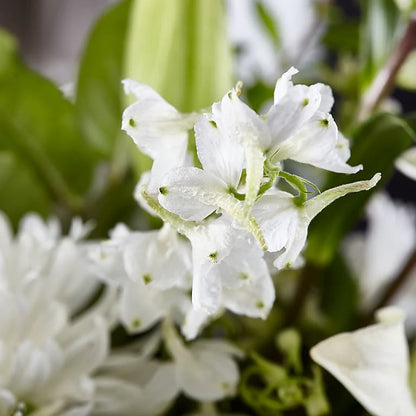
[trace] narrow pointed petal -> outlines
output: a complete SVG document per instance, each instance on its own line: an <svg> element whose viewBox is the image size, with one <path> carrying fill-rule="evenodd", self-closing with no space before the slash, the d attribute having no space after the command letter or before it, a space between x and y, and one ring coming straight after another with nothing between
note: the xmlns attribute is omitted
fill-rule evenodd
<svg viewBox="0 0 416 416"><path fill-rule="evenodd" d="M333 202L337 199L346 195L350 193L358 192L371 189L378 183L381 178L381 174L378 173L374 175L372 179L365 181L359 181L343 185L330 189L315 197L309 200L305 203L303 208L307 217L311 220L321 211L327 206Z"/></svg>

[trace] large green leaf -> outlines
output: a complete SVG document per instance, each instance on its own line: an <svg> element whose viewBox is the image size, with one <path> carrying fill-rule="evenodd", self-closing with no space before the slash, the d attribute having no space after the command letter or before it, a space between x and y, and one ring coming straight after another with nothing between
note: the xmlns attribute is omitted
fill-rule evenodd
<svg viewBox="0 0 416 416"><path fill-rule="evenodd" d="M222 0L135 0L130 18L126 59L126 76L147 84L153 87L166 99L182 111L192 111L205 107L218 100L233 84L231 50L227 36L224 5Z"/></svg>
<svg viewBox="0 0 416 416"><path fill-rule="evenodd" d="M32 173L31 170L10 152L0 152L0 210L4 212L9 218L12 223L16 227L19 221L24 214L30 211L34 211L46 216L50 211L51 200L42 185Z"/></svg>
<svg viewBox="0 0 416 416"><path fill-rule="evenodd" d="M352 176L336 174L331 174L326 187L333 187L348 182L368 179L378 172L382 172L382 178L376 187L369 191L352 194L334 202L313 220L309 229L308 244L306 254L309 260L318 265L326 265L331 261L338 248L340 242L344 235L350 230L360 217L362 211L371 195L383 186L390 177L394 167L394 160L406 149L410 146L414 133L405 122L398 117L388 113L379 113L361 125L353 134L353 141L352 154L349 164L355 165L360 163L364 164L364 170Z"/></svg>
<svg viewBox="0 0 416 416"><path fill-rule="evenodd" d="M112 154L116 140L121 130L121 119L124 101L122 97L122 88L121 81L123 77L124 51L127 23L131 4L131 0L124 0L119 3L102 15L92 30L82 58L79 72L76 99L77 116L81 130L92 145L104 155L108 156Z"/></svg>
<svg viewBox="0 0 416 416"><path fill-rule="evenodd" d="M10 36L1 31L0 36L0 61L4 60L0 71L0 150L8 150L24 163L38 179L49 193L51 198L57 202L61 203L73 211L79 210L81 203L80 194L86 191L90 183L92 171L92 155L76 126L74 106L64 98L62 94L54 84L31 71L22 64L7 40Z"/></svg>

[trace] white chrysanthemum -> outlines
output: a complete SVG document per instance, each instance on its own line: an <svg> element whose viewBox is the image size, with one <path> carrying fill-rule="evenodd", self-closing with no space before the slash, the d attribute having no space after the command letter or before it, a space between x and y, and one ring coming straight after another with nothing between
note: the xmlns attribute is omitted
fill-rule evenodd
<svg viewBox="0 0 416 416"><path fill-rule="evenodd" d="M379 323L350 333L339 334L321 342L311 350L312 358L337 378L356 398L370 413L376 416L411 416L416 415L416 405L413 400L408 383L409 373L409 358L408 347L404 329L404 314L396 308L390 307L378 311L378 319Z"/></svg>
<svg viewBox="0 0 416 416"><path fill-rule="evenodd" d="M87 245L79 240L88 230L78 221L74 221L69 237L61 237L58 222L45 223L36 215L28 215L22 220L18 234L14 238L5 216L0 216L1 239L0 248L0 396L4 399L0 408L0 415L23 414L29 410L35 415L88 415L92 407L95 389L92 374L108 354L108 327L106 319L107 308L103 302L89 312L71 320L72 315L85 305L97 288L97 283L87 258Z"/></svg>

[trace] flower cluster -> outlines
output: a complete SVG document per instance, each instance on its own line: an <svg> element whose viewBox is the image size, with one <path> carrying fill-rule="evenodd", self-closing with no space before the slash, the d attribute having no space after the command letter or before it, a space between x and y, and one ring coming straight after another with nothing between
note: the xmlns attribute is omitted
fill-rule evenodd
<svg viewBox="0 0 416 416"><path fill-rule="evenodd" d="M158 215L174 229L189 239L192 250L192 266L188 274L192 276L192 302L196 311L210 316L220 313L224 308L252 317L266 318L274 302L274 288L271 278L272 271L266 263L265 253L272 257L275 270L290 267L297 261L306 242L309 223L324 208L338 198L349 193L369 189L377 183L379 175L368 181L357 182L330 189L309 199L306 185L309 181L284 170L284 160L292 160L335 172L354 173L362 169L362 165L353 167L346 163L350 155L348 140L340 133L330 113L333 103L332 93L329 87L319 83L309 86L292 84L291 78L298 71L292 67L277 81L274 93L274 103L266 114L258 115L240 99L241 89L240 85L226 93L220 102L213 104L210 112L199 114L181 114L149 87L130 80L124 82L126 92L135 94L137 101L124 111L122 126L142 152L153 158L152 172L144 174L137 188L136 197L145 208ZM191 154L187 156L189 130L194 127L198 160L193 166ZM282 179L297 192L293 194L277 188ZM160 285L155 278L153 286ZM166 282L173 277L164 276Z"/></svg>

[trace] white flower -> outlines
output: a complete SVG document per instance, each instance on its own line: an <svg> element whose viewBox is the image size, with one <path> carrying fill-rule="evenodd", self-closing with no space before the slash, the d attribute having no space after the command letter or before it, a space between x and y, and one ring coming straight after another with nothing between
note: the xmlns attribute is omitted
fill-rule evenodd
<svg viewBox="0 0 416 416"><path fill-rule="evenodd" d="M228 396L234 395L239 378L239 374L238 367L232 357L234 356L238 357L242 355L241 351L224 341L210 340L200 340L193 343L188 347L184 345L172 325L167 320L164 325L164 338L168 348L174 360L176 383L186 395L196 400L203 401L213 401L222 399Z"/></svg>
<svg viewBox="0 0 416 416"><path fill-rule="evenodd" d="M416 180L416 147L412 147L403 153L396 161L396 168L405 175L414 180Z"/></svg>
<svg viewBox="0 0 416 416"><path fill-rule="evenodd" d="M346 256L358 282L361 292L362 305L363 309L370 308L387 284L400 273L416 246L416 212L412 207L393 201L385 194L377 194L372 199L367 208L368 225L366 233L356 233L346 239L344 246ZM416 291L416 275L409 279L407 284L402 288L392 300L392 303L401 306L410 316L414 316L415 312L414 302ZM408 325L412 325L412 319L408 319Z"/></svg>
<svg viewBox="0 0 416 416"><path fill-rule="evenodd" d="M111 239L105 242L91 252L96 264L100 277L111 285L120 288L121 292L119 302L119 316L124 327L131 333L140 333L148 329L166 316L173 316L181 323L184 334L189 338L194 338L207 318L206 314L194 310L190 301L188 293L191 288L192 274L191 249L189 243L183 239L170 225L166 224L158 231L132 232L126 227L120 224L111 233Z"/></svg>
<svg viewBox="0 0 416 416"><path fill-rule="evenodd" d="M292 67L277 81L274 93L274 104L267 114L267 120L272 136L272 146L268 153L271 155L274 163L288 159L294 160L328 170L343 173L355 173L363 168L361 166L351 167L346 162L350 156L348 141L340 134L332 117L329 113L334 101L331 89L323 84L315 84L309 87L302 85L293 85L291 77L299 71Z"/></svg>
<svg viewBox="0 0 416 416"><path fill-rule="evenodd" d="M323 341L314 347L311 351L312 358L337 378L371 414L378 416L407 416L416 415L416 406L413 401L410 389L408 385L409 369L409 358L408 347L404 331L404 320L403 313L396 308L390 307L378 311L378 319L379 323L353 332L340 334Z"/></svg>
<svg viewBox="0 0 416 416"><path fill-rule="evenodd" d="M95 378L96 386L96 396L91 416L105 416L109 415L126 416L136 415L141 416L151 416L162 413L168 407L178 394L180 390L175 378L174 364L170 362L161 362L151 358L159 344L150 337L139 350L116 352L109 356L105 362L100 368Z"/></svg>
<svg viewBox="0 0 416 416"><path fill-rule="evenodd" d="M151 192L156 190L163 174L174 167L181 166L185 163L188 141L188 132L193 126L198 114L182 114L169 104L150 87L132 80L123 80L126 94L133 94L137 100L123 112L122 128L130 136L141 151L153 159L152 176L148 185Z"/></svg>
<svg viewBox="0 0 416 416"><path fill-rule="evenodd" d="M253 208L253 216L258 222L266 240L268 250L272 252L278 252L284 249L278 256L274 262L275 267L280 268L289 267L298 257L306 242L308 226L314 217L327 206L337 199L351 192L357 192L370 189L376 185L380 178L380 174L376 174L370 181L360 181L344 185L330 189L314 197L300 205L297 203L297 199L291 194L277 190L271 190L260 198Z"/></svg>
<svg viewBox="0 0 416 416"><path fill-rule="evenodd" d="M266 318L274 302L274 287L262 251L251 235L244 230L233 227L229 218L224 216L218 219L212 219L194 228L188 235L192 244L193 261L194 267L193 276L192 299L194 305L209 314L216 314L223 306L238 314L243 314L248 316Z"/></svg>

